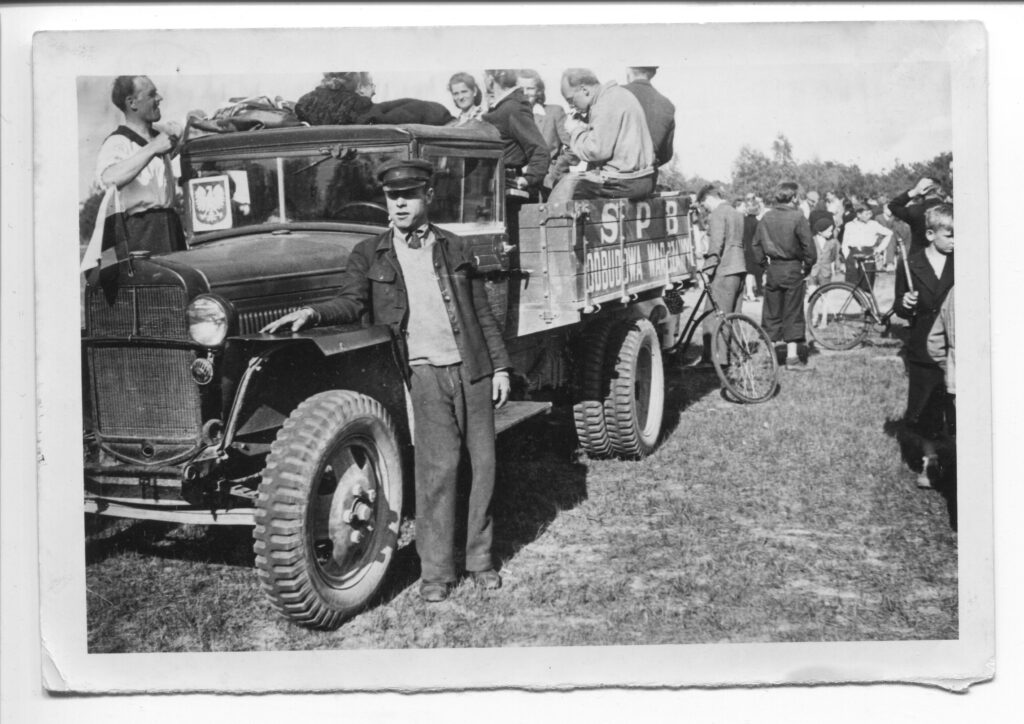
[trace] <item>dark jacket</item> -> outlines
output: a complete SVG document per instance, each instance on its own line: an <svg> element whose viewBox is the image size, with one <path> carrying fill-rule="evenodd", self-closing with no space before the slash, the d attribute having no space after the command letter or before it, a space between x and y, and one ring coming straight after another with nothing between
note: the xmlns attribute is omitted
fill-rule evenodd
<svg viewBox="0 0 1024 724"><path fill-rule="evenodd" d="M954 255L947 256L941 277L937 278L932 267L925 254L925 249L921 248L915 252L908 253L907 261L915 290L918 291L918 302L914 311L907 310L901 303L902 296L909 291L902 259L898 265L896 272L895 291L895 311L897 315L911 321L911 329L907 344L907 361L932 366L938 366L928 352L927 344L929 333L945 299L954 282Z"/></svg>
<svg viewBox="0 0 1024 724"><path fill-rule="evenodd" d="M808 221L799 209L787 204L776 204L760 220L753 240L753 253L758 263L765 267L767 259L775 262L800 261L804 274L808 273L816 261L816 250Z"/></svg>
<svg viewBox="0 0 1024 724"><path fill-rule="evenodd" d="M512 92L501 99L490 112L483 114L482 119L498 128L503 144L503 155L506 167L518 169L523 167L523 174L531 187L538 187L547 173L550 165L550 157L546 142L535 122L531 104L526 98L521 88L517 88Z"/></svg>
<svg viewBox="0 0 1024 724"><path fill-rule="evenodd" d="M908 191L891 200L888 205L894 216L904 221L910 226L911 236L911 245L908 251L908 255L927 246L925 212L932 207L942 203L942 199L934 196L926 197L910 205L911 198Z"/></svg>
<svg viewBox="0 0 1024 724"><path fill-rule="evenodd" d="M365 124L419 124L440 126L448 124L452 119L451 114L445 106L440 103L412 98L403 98L395 100L375 103L365 112L359 116L358 123Z"/></svg>
<svg viewBox="0 0 1024 724"><path fill-rule="evenodd" d="M482 278L476 276L474 262L465 240L431 225L437 241L433 248L434 264L438 271L438 284L447 309L464 367L473 381L491 374L496 369L512 367L501 332L490 306ZM360 322L388 325L395 334L403 360L407 366L408 356L404 337L409 316L407 287L393 244L393 231L389 230L383 234L360 242L350 254L339 293L333 300L311 305L318 316L318 325Z"/></svg>
<svg viewBox="0 0 1024 724"><path fill-rule="evenodd" d="M635 95L643 108L646 118L653 145L655 158L655 165L660 166L670 161L674 153L673 147L675 127L675 105L654 88L648 79L637 79L623 86Z"/></svg>

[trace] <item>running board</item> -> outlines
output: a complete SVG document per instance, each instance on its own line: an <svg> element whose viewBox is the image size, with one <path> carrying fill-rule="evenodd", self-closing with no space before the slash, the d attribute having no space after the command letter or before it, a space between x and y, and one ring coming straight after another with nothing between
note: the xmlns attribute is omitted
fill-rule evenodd
<svg viewBox="0 0 1024 724"><path fill-rule="evenodd" d="M499 434L535 416L548 413L552 407L552 402L547 402L516 401L507 403L495 411L495 434Z"/></svg>
<svg viewBox="0 0 1024 724"><path fill-rule="evenodd" d="M86 498L83 512L99 514L110 517L118 517L183 524L200 525L235 525L250 526L254 525L254 508L240 508L216 511L182 507L133 505L104 499Z"/></svg>

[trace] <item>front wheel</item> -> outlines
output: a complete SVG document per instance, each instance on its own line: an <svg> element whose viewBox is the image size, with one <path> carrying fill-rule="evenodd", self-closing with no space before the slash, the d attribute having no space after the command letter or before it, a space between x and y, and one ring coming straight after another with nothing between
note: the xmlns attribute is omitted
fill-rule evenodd
<svg viewBox="0 0 1024 724"><path fill-rule="evenodd" d="M819 287L811 296L808 303L807 322L812 337L823 347L830 350L849 350L863 342L869 331L871 314L869 304L862 291L852 285L840 282L832 282Z"/></svg>
<svg viewBox="0 0 1024 724"><path fill-rule="evenodd" d="M397 545L402 503L402 469L395 427L383 406L374 399L351 391L333 390L314 395L296 408L279 432L268 457L256 503L254 545L258 575L274 606L289 619L310 628L333 629L368 604L378 592Z"/></svg>
<svg viewBox="0 0 1024 724"><path fill-rule="evenodd" d="M752 319L740 313L731 313L726 315L716 327L712 345L714 367L725 389L736 399L745 403L758 403L771 399L777 388L778 361L772 342L763 328Z"/></svg>

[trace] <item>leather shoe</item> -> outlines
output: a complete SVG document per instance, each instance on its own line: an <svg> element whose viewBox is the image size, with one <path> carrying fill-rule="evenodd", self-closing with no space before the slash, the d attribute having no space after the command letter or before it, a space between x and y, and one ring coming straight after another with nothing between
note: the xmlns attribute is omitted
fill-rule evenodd
<svg viewBox="0 0 1024 724"><path fill-rule="evenodd" d="M426 602L431 603L441 602L447 599L451 589L451 585L446 582L441 582L421 581L419 592L420 597Z"/></svg>
<svg viewBox="0 0 1024 724"><path fill-rule="evenodd" d="M478 587L487 590L495 590L500 588L502 584L501 576L493 569L471 572L470 576L474 584Z"/></svg>

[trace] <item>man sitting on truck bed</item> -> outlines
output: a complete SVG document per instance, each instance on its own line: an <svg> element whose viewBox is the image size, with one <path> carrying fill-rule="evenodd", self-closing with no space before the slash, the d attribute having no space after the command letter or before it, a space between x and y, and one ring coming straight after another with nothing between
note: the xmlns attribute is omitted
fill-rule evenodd
<svg viewBox="0 0 1024 724"><path fill-rule="evenodd" d="M653 144L644 111L635 95L611 81L601 84L590 69L567 69L562 76L561 88L563 96L574 112L565 122L572 152L588 164L586 173L570 173L559 180L548 199L549 203L565 202L572 199L611 198L644 199L653 192L655 183L654 155ZM579 119L582 113L589 113L589 123Z"/></svg>
<svg viewBox="0 0 1024 724"><path fill-rule="evenodd" d="M428 223L428 206L433 196L433 166L423 159L387 161L376 173L384 191L392 227L382 235L362 241L351 253L337 298L292 312L260 330L270 334L285 326L293 332L310 325L358 322L368 310L371 322L391 326L399 341L412 403L415 452L416 546L422 565L421 597L429 603L445 600L457 578L455 555L457 484L463 447L467 452L471 474L465 542L465 566L475 584L486 589L500 588L501 577L494 569L491 550L493 530L490 508L495 478L495 430L493 402L502 407L509 395L509 357L487 297L482 278L474 276L472 256L464 240Z"/></svg>

